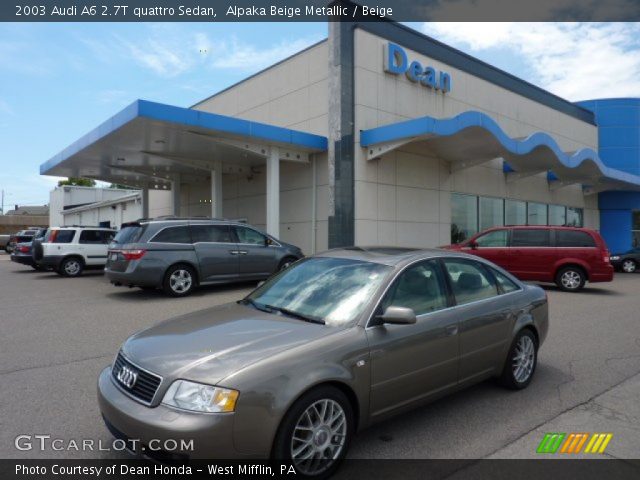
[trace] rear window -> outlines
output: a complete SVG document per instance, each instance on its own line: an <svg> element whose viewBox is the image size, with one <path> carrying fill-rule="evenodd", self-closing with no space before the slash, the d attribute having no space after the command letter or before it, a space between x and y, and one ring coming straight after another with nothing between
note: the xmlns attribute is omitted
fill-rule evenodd
<svg viewBox="0 0 640 480"><path fill-rule="evenodd" d="M231 235L229 227L226 225L191 225L191 232L193 240L193 243L203 242L214 243L232 243Z"/></svg>
<svg viewBox="0 0 640 480"><path fill-rule="evenodd" d="M544 229L514 229L512 232L511 246L516 247L547 247L551 246L550 237L550 230Z"/></svg>
<svg viewBox="0 0 640 480"><path fill-rule="evenodd" d="M157 243L167 243L188 244L192 243L191 237L188 226L177 226L175 227L168 227L162 230L153 237L152 242Z"/></svg>
<svg viewBox="0 0 640 480"><path fill-rule="evenodd" d="M47 236L47 240L53 243L71 243L74 238L76 230L52 230Z"/></svg>
<svg viewBox="0 0 640 480"><path fill-rule="evenodd" d="M586 232L581 231L563 230L558 230L556 233L556 243L558 247L595 247L596 245L593 237Z"/></svg>
<svg viewBox="0 0 640 480"><path fill-rule="evenodd" d="M140 239L144 230L144 227L139 225L124 226L121 230L119 230L112 242L122 245L124 244L135 243Z"/></svg>

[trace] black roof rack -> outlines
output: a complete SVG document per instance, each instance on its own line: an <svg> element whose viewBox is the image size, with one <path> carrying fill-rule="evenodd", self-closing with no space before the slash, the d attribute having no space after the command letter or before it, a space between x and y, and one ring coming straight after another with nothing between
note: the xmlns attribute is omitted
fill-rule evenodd
<svg viewBox="0 0 640 480"><path fill-rule="evenodd" d="M166 215L162 216L145 218L141 218L133 222L127 222L130 223L135 223L155 221L172 220L180 221L199 220L224 221L230 221L244 223L248 221L244 218L234 219L226 218L222 218L206 216L183 216Z"/></svg>

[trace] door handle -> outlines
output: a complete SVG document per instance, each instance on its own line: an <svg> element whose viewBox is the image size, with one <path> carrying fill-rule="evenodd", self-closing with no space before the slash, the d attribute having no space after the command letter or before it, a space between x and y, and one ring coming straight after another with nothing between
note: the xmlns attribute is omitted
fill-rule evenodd
<svg viewBox="0 0 640 480"><path fill-rule="evenodd" d="M249 252L245 250L241 250L241 251L236 252L241 255L247 255L248 253Z"/></svg>
<svg viewBox="0 0 640 480"><path fill-rule="evenodd" d="M458 326L456 325L452 325L454 326L447 326L445 330L446 336L452 336L457 334L458 332Z"/></svg>
<svg viewBox="0 0 640 480"><path fill-rule="evenodd" d="M240 253L236 250L231 250L228 252L232 255L237 255Z"/></svg>

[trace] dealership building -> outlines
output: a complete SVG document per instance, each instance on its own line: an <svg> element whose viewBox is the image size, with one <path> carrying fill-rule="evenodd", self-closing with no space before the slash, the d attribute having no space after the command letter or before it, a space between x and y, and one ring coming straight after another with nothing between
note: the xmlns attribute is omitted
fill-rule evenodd
<svg viewBox="0 0 640 480"><path fill-rule="evenodd" d="M169 190L174 215L242 218L308 253L342 245L390 245L430 247L451 243L491 226L512 224L584 226L600 230L612 251L626 250L640 241L640 99L604 99L573 103L398 23L386 22L330 22L328 38L188 108L138 100L42 165L40 174L91 178L140 188L143 217L151 212L149 190Z"/></svg>

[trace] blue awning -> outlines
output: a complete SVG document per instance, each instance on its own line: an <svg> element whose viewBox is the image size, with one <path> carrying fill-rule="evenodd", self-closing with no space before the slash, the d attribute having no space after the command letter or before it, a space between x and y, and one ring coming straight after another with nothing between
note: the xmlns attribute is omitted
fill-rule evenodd
<svg viewBox="0 0 640 480"><path fill-rule="evenodd" d="M424 149L444 159L460 165L472 166L496 158L502 158L509 164L509 171L525 173L552 172L550 180L568 184L579 183L600 191L607 189L625 189L636 190L640 188L640 176L607 167L593 149L587 148L568 153L563 151L552 136L544 132L537 132L525 138L512 138L489 116L481 112L469 111L451 118L439 119L427 116L361 131L360 140L362 147L367 148L367 158L372 159L396 148L411 146L415 149Z"/></svg>
<svg viewBox="0 0 640 480"><path fill-rule="evenodd" d="M137 100L40 166L40 173L44 175L86 177L111 182L143 187L167 188L171 174L179 173L198 175L214 161L222 161L226 164L248 167L263 162L269 147L279 147L283 160L297 161L309 154L327 151L327 137L252 121L211 113L141 100Z"/></svg>

